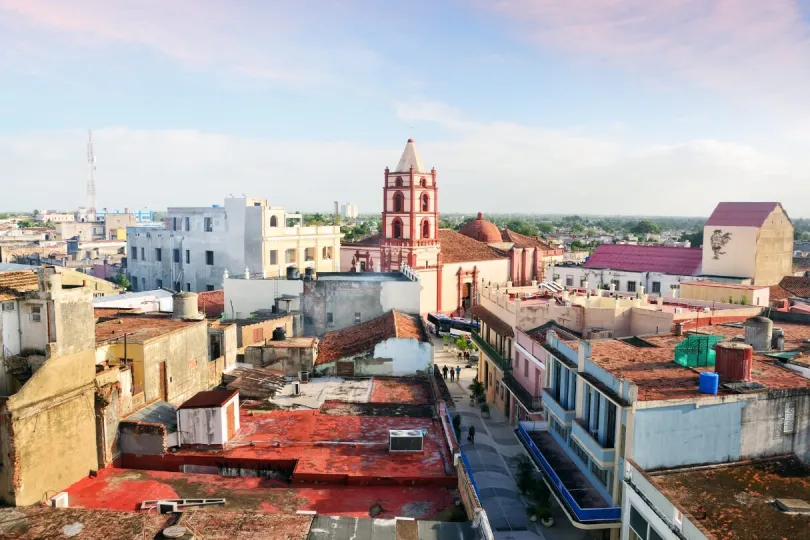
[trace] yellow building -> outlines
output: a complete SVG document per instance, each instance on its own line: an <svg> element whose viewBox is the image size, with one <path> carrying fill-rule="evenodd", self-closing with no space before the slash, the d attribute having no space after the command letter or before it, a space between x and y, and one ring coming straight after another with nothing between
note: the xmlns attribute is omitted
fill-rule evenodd
<svg viewBox="0 0 810 540"><path fill-rule="evenodd" d="M757 285L745 285L741 284L710 281L681 282L680 289L680 298L728 304L738 304L764 307L769 305L770 290L769 286Z"/></svg>

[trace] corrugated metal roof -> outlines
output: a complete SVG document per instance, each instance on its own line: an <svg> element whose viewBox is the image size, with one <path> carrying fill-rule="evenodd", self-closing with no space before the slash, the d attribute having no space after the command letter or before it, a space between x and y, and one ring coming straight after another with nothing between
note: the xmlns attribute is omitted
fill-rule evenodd
<svg viewBox="0 0 810 540"><path fill-rule="evenodd" d="M690 276L699 274L702 261L702 249L694 248L603 244L598 247L584 265L585 268L618 270L638 272L655 272L667 274Z"/></svg>
<svg viewBox="0 0 810 540"><path fill-rule="evenodd" d="M776 207L781 205L777 202L720 202L705 224L707 226L728 226L759 227L763 225L767 218Z"/></svg>
<svg viewBox="0 0 810 540"><path fill-rule="evenodd" d="M177 425L176 408L168 402L163 401L159 401L149 405L126 417L124 421L131 421L146 422L165 425L167 433L172 433L177 431Z"/></svg>

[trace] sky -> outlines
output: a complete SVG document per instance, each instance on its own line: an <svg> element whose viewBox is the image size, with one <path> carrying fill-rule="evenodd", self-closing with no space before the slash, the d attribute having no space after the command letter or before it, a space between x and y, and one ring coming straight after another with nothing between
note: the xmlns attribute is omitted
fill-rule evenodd
<svg viewBox="0 0 810 540"><path fill-rule="evenodd" d="M227 196L262 197L291 211L330 211L334 201L354 202L364 214L380 212L383 169L396 166L408 138L414 138L425 166L436 168L443 212L551 213L706 216L719 201L752 200L781 201L791 217L810 217L810 0L412 0L405 2L378 0L0 0L0 210L71 209L85 204L87 133L92 129L96 159L97 207L110 209L221 204Z"/></svg>

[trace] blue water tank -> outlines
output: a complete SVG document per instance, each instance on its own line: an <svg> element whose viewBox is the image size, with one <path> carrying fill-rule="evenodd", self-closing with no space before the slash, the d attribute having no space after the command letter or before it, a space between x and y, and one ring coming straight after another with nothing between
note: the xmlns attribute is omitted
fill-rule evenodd
<svg viewBox="0 0 810 540"><path fill-rule="evenodd" d="M716 395L718 393L719 383L719 377L717 373L713 372L704 372L700 374L699 381L699 393Z"/></svg>

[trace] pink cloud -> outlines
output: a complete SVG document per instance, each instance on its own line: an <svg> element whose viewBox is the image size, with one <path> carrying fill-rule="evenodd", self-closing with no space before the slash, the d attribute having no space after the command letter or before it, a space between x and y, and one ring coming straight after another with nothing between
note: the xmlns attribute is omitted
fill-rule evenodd
<svg viewBox="0 0 810 540"><path fill-rule="evenodd" d="M606 62L651 75L662 73L686 78L696 83L761 97L765 94L782 97L786 94L803 98L810 87L810 34L797 0L573 0L562 2L555 0L469 0L478 8L495 13L514 23L522 34L532 41L567 52L581 53L598 62Z"/></svg>

